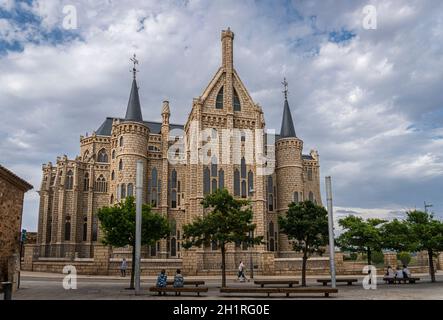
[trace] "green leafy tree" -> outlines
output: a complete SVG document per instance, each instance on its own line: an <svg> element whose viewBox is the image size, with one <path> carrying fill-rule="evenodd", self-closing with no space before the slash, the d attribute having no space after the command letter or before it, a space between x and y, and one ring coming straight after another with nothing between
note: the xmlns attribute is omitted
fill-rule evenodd
<svg viewBox="0 0 443 320"><path fill-rule="evenodd" d="M290 240L295 240L293 243L293 249L296 251L302 251L303 255L302 262L302 286L306 286L306 267L308 258L314 253L317 252L321 254L324 252L324 248L328 243L328 213L324 207L317 205L310 201L305 201L297 203L290 203L287 214L284 216L279 216L278 221L281 232L285 233Z"/></svg>
<svg viewBox="0 0 443 320"><path fill-rule="evenodd" d="M134 290L135 250L136 209L134 197L128 197L123 201L118 203L113 206L103 207L98 211L98 217L101 224L100 226L104 235L102 240L103 244L121 247L128 245L132 246L132 268L130 284L130 288ZM141 245L155 245L156 241L168 236L169 232L169 225L167 219L158 214L152 212L150 205L142 205L142 218Z"/></svg>
<svg viewBox="0 0 443 320"><path fill-rule="evenodd" d="M183 226L184 248L189 248L193 246L209 245L213 242L216 242L221 251L222 283L222 287L226 287L226 267L225 262L226 244L237 242L245 242L249 244L261 244L263 237L254 237L253 232L256 227L252 222L253 214L249 201L236 199L225 189L220 189L215 192L206 196L202 202L203 208L211 208L210 212L202 217L198 217L191 223Z"/></svg>
<svg viewBox="0 0 443 320"><path fill-rule="evenodd" d="M372 252L381 250L383 246L383 240L380 228L380 225L387 221L379 219L370 219L364 220L360 217L351 215L339 220L339 225L343 228L344 232L337 238L337 245L343 250L354 252L366 253L368 265L372 265Z"/></svg>
<svg viewBox="0 0 443 320"><path fill-rule="evenodd" d="M395 219L381 226L382 244L383 248L391 250L398 252L409 251L413 250L415 246L414 242L410 235L410 227L406 222L402 220Z"/></svg>
<svg viewBox="0 0 443 320"><path fill-rule="evenodd" d="M415 210L407 212L406 223L409 229L409 235L417 251L425 250L428 252L429 264L429 270L432 282L436 282L435 275L435 270L433 260L434 256L437 256L439 252L443 251L443 224L441 221L434 219L433 214Z"/></svg>

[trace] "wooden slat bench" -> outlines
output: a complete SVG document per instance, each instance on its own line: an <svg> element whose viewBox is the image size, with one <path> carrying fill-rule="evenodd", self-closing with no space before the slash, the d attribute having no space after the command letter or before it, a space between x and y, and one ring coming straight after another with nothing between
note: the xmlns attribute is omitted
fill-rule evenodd
<svg viewBox="0 0 443 320"><path fill-rule="evenodd" d="M294 286L292 285L296 285L300 283L299 282L298 280L256 280L255 279L254 284L259 285L263 288L266 285L288 285L290 288Z"/></svg>
<svg viewBox="0 0 443 320"><path fill-rule="evenodd" d="M346 282L349 286L353 284L353 282L358 282L358 279L354 278L340 278L336 279L336 282ZM331 282L331 279L317 279L317 283L318 282L323 284L323 286L327 286L327 284Z"/></svg>
<svg viewBox="0 0 443 320"><path fill-rule="evenodd" d="M421 279L417 277L399 278L390 278L384 277L383 280L387 283L391 283L395 284L397 283L399 284L403 282L404 283L406 283L415 284L417 280L418 281Z"/></svg>
<svg viewBox="0 0 443 320"><path fill-rule="evenodd" d="M168 286L170 287L151 287L150 286L149 291L154 292L158 292L159 296L162 293L171 292L175 292L176 295L180 294L183 292L187 293L185 292L197 293L198 297L201 294L199 293L208 292L208 287L201 287L203 286L195 287L172 287Z"/></svg>
<svg viewBox="0 0 443 320"><path fill-rule="evenodd" d="M338 289L334 288L320 288L308 287L286 288L272 288L266 287L268 288L256 287L225 287L220 289L220 293L266 293L269 297L271 293L274 294L279 294L284 293L288 298L290 294L302 293L301 294L305 293L306 294L319 293L324 294L325 297L329 297L329 294L338 292Z"/></svg>
<svg viewBox="0 0 443 320"><path fill-rule="evenodd" d="M204 285L205 283L205 281L199 280L185 280L183 284L185 286L194 286L198 287L200 285ZM167 285L173 285L174 281L175 280L167 280Z"/></svg>

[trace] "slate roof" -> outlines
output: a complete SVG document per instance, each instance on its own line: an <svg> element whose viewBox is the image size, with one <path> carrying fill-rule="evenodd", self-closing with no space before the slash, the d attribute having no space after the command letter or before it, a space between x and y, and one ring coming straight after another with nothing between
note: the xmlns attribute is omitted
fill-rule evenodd
<svg viewBox="0 0 443 320"><path fill-rule="evenodd" d="M280 133L280 138L283 138L296 137L293 121L291 113L287 99L285 99L284 106L282 122Z"/></svg>
<svg viewBox="0 0 443 320"><path fill-rule="evenodd" d="M96 130L96 134L99 135L105 136L109 136L111 135L112 125L114 119L118 119L121 121L125 121L126 119L107 117L100 127ZM159 134L161 130L161 128L162 122L142 121L145 125L147 125L151 133ZM185 130L184 129L184 125L172 124L170 124L170 130L177 129Z"/></svg>
<svg viewBox="0 0 443 320"><path fill-rule="evenodd" d="M125 117L126 120L137 121L141 122L143 121L140 102L137 84L135 79L133 79L131 90Z"/></svg>

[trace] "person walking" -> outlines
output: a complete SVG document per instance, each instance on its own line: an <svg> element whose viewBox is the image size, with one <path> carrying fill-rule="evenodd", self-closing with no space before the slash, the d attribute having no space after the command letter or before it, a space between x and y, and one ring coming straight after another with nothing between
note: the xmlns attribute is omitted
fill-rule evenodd
<svg viewBox="0 0 443 320"><path fill-rule="evenodd" d="M241 282L245 282L245 276L244 272L245 266L243 262L244 261L240 261L240 263L238 269L239 270L238 273L238 280Z"/></svg>
<svg viewBox="0 0 443 320"><path fill-rule="evenodd" d="M127 262L125 258L124 257L120 266L121 276L124 277L126 276Z"/></svg>

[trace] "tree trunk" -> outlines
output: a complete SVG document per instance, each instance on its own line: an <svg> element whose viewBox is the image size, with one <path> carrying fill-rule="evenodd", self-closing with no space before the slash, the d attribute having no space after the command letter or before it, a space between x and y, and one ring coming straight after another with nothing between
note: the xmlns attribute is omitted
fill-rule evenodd
<svg viewBox="0 0 443 320"><path fill-rule="evenodd" d="M222 266L222 288L226 287L226 273L225 256L225 243L221 244L221 250Z"/></svg>
<svg viewBox="0 0 443 320"><path fill-rule="evenodd" d="M131 276L130 285L129 289L135 289L135 284L134 286L135 280L134 276L135 270L135 242L132 247L132 254L131 271Z"/></svg>
<svg viewBox="0 0 443 320"><path fill-rule="evenodd" d="M436 282L435 275L434 265L433 260L433 253L432 249L428 249L429 265L429 270L431 277L431 282Z"/></svg>
<svg viewBox="0 0 443 320"><path fill-rule="evenodd" d="M304 251L302 261L302 287L306 287L306 270L307 262L308 256L307 258L307 253L308 252Z"/></svg>
<svg viewBox="0 0 443 320"><path fill-rule="evenodd" d="M367 249L367 259L368 265L369 267L372 263L371 249L369 246Z"/></svg>

